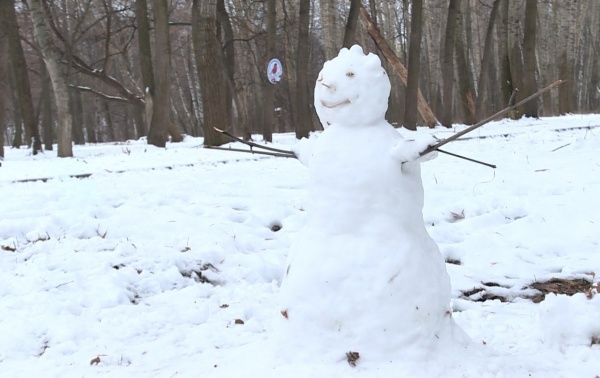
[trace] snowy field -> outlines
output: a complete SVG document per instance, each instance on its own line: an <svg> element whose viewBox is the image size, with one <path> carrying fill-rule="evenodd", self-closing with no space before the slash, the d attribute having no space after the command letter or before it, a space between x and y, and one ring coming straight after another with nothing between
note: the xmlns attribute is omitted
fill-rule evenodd
<svg viewBox="0 0 600 378"><path fill-rule="evenodd" d="M432 357L431 362L406 361L383 365L361 364L351 367L345 359L336 364L289 364L277 359L269 330L274 317L281 316L276 299L290 243L306 221L307 169L296 160L203 149L200 139L190 138L161 150L142 141L75 147L75 159L57 159L54 152L32 157L27 150L7 149L0 176L0 377L529 377L600 377L600 296L549 294L540 304L527 299L540 294L529 285L553 279L586 279L590 289L600 276L600 115L573 116L494 122L445 147L449 151L498 165L496 170L444 155L423 165L426 227L446 259L452 285L454 317L478 347L455 360ZM275 146L289 149L296 141L292 135L277 135ZM441 139L462 127L433 131Z"/></svg>

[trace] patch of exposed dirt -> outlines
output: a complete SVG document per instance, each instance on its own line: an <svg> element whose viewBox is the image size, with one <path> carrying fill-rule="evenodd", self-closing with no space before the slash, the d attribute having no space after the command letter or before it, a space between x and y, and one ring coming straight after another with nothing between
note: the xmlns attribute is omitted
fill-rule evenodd
<svg viewBox="0 0 600 378"><path fill-rule="evenodd" d="M584 293L589 298L598 293L598 284L593 282L594 274L590 274L590 278L552 278L546 281L537 281L518 290L492 282L483 282L481 285L470 290L463 291L461 298L477 302L483 302L489 300L499 300L502 302L509 302L516 298L521 298L528 299L536 303L542 302L547 294L551 293L568 295L570 296L579 293Z"/></svg>
<svg viewBox="0 0 600 378"><path fill-rule="evenodd" d="M559 294L565 294L571 296L578 293L585 293L589 297L593 296L593 283L591 279L589 280L584 278L568 279L553 278L544 282L533 282L530 286L542 293L530 299L535 303L538 303L544 300L546 295L550 293Z"/></svg>

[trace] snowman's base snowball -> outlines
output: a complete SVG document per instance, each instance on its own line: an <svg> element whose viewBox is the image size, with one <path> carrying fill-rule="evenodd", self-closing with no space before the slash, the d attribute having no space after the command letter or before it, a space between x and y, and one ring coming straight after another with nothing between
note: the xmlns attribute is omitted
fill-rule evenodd
<svg viewBox="0 0 600 378"><path fill-rule="evenodd" d="M450 285L444 262L434 242L424 234L419 237L417 232L408 240L400 230L374 243L373 238L347 235L324 235L318 230L308 226L296 241L291 251L288 266L280 292L280 313L276 320L275 336L279 353L286 360L331 362L345 361L349 351L360 353L360 361L394 361L428 359L431 354L468 345L468 338L453 320L450 305Z"/></svg>
<svg viewBox="0 0 600 378"><path fill-rule="evenodd" d="M390 363L415 364L440 360L452 360L451 356L458 358L464 358L464 354L475 352L475 346L465 333L449 316L444 320L444 324L436 334L424 335L420 338L412 338L411 343L402 335L387 335L377 334L364 337L349 337L340 332L316 332L312 324L294 324L289 318L284 317L284 310L275 323L274 333L275 353L284 362L324 364L348 363L352 366L373 366Z"/></svg>

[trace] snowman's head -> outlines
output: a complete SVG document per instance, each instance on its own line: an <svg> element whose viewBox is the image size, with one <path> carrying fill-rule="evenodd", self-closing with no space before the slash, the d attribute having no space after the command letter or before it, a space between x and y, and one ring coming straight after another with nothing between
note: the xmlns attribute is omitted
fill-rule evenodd
<svg viewBox="0 0 600 378"><path fill-rule="evenodd" d="M349 49L343 48L337 57L325 63L315 84L314 101L315 108L324 128L335 123L344 126L356 126L373 124L384 120L391 88L390 82L386 72L381 65L379 57L371 53L366 56L360 46L354 45Z"/></svg>

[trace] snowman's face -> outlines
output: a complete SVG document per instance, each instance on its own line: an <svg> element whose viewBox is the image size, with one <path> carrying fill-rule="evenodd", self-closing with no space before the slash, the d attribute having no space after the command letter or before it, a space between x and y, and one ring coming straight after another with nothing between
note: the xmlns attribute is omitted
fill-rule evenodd
<svg viewBox="0 0 600 378"><path fill-rule="evenodd" d="M337 57L325 63L315 84L314 101L315 108L324 128L335 123L343 126L356 126L373 124L384 120L387 109L387 103L391 87L389 79L378 57L373 54L364 55L362 48L356 44L350 50L343 48Z"/></svg>

